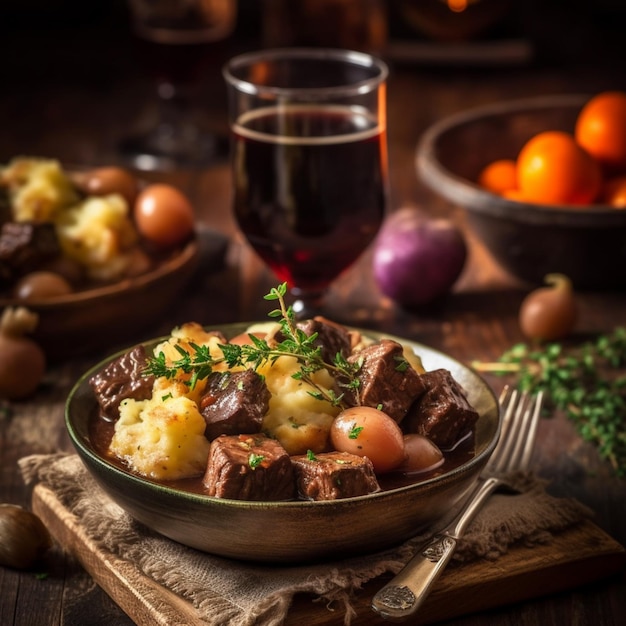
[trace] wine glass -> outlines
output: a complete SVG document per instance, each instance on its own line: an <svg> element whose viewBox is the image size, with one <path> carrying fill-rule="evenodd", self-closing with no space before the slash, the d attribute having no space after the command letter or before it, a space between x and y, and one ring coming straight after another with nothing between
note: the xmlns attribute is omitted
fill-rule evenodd
<svg viewBox="0 0 626 626"><path fill-rule="evenodd" d="M323 313L325 295L331 283L360 257L378 232L386 211L388 179L385 94L388 69L384 62L369 54L339 49L315 48L281 48L243 54L228 61L223 72L228 87L235 216L238 226L250 245L281 281L287 282L293 299L293 310L301 319Z"/></svg>
<svg viewBox="0 0 626 626"><path fill-rule="evenodd" d="M156 119L151 120L149 126L136 134L123 138L119 145L119 149L124 158L135 167L142 170L170 169L180 166L203 166L226 154L227 148L217 135L201 127L196 118L194 107L194 96L203 73L210 64L216 42L226 39L234 29L237 10L237 0L128 0L132 25L141 59L154 78L156 91Z"/></svg>

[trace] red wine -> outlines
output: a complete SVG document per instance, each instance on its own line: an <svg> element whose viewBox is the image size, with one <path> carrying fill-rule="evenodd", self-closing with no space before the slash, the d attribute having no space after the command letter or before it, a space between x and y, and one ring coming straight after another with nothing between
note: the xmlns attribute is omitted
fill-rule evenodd
<svg viewBox="0 0 626 626"><path fill-rule="evenodd" d="M322 291L344 270L356 260L376 235L385 213L387 184L387 154L385 129L378 128L376 121L361 110L339 107L292 106L287 109L267 108L243 115L233 129L235 190L234 210L239 227L258 254L273 270L280 280L304 290Z"/></svg>

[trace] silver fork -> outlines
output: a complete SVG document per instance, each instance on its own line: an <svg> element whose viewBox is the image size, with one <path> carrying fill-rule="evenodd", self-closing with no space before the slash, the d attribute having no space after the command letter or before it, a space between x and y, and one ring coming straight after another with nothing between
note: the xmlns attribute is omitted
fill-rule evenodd
<svg viewBox="0 0 626 626"><path fill-rule="evenodd" d="M509 396L507 386L499 398L500 405L504 411L499 441L477 484L454 519L423 546L419 553L415 555L399 573L372 598L372 609L385 619L400 621L416 613L430 592L434 584L451 559L459 540L476 514L495 489L504 483L504 474L516 470L524 470L528 467L534 446L543 397L541 392L534 399L514 389Z"/></svg>

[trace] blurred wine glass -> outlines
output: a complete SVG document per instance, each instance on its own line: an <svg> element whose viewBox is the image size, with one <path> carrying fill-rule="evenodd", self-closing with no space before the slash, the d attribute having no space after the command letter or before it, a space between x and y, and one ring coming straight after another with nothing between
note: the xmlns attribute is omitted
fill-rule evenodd
<svg viewBox="0 0 626 626"><path fill-rule="evenodd" d="M133 29L141 59L155 84L156 118L151 121L150 126L122 139L118 147L125 160L140 170L172 169L180 166L185 167L203 166L226 154L227 150L224 139L202 127L197 118L197 103L193 100L204 72L210 66L216 43L225 39L233 32L237 13L237 0L127 0Z"/></svg>
<svg viewBox="0 0 626 626"><path fill-rule="evenodd" d="M386 210L388 177L385 91L388 68L381 60L368 54L340 49L314 48L278 48L237 56L223 68L229 94L234 194L234 212L239 228L258 255L291 290L294 311L301 319L324 313L324 297L331 283L362 254L378 232Z"/></svg>

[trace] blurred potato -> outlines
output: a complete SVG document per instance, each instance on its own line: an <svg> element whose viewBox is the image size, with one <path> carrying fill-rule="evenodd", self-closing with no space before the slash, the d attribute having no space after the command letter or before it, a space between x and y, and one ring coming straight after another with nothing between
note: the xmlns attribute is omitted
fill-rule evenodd
<svg viewBox="0 0 626 626"><path fill-rule="evenodd" d="M131 219L126 201L119 194L102 197L88 197L84 201L65 210L55 219L61 247L65 255L85 267L87 275L92 279L102 281L117 280L125 275L134 258L133 249L138 240L138 236Z"/></svg>
<svg viewBox="0 0 626 626"><path fill-rule="evenodd" d="M0 172L0 184L8 189L12 207L12 219L17 222L32 221L40 222L47 221L54 221L61 212L68 207L78 202L79 198L70 180L61 167L58 161L53 160L29 158L15 158Z"/></svg>

